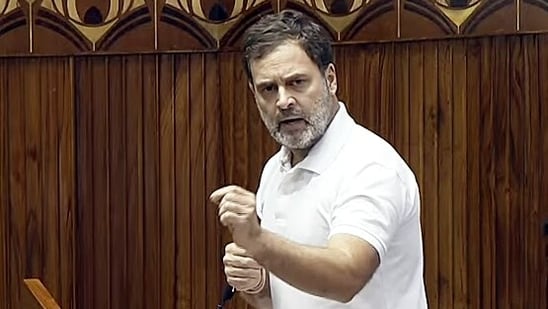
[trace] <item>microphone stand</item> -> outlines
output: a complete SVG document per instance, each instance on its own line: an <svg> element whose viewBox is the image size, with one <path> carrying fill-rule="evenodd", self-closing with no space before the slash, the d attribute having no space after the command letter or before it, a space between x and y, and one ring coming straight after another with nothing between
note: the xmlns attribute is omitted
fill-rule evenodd
<svg viewBox="0 0 548 309"><path fill-rule="evenodd" d="M236 292L235 288L227 284L224 289L224 290L220 304L217 305L216 309L223 309L225 304L230 300L232 299Z"/></svg>

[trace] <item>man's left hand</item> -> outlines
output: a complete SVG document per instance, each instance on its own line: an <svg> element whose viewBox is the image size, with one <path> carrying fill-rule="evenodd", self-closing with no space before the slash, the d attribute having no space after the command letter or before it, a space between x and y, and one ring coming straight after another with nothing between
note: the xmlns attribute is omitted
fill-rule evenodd
<svg viewBox="0 0 548 309"><path fill-rule="evenodd" d="M235 185L231 185L225 187L219 188L210 195L210 200L214 203L218 205L218 213L221 223L231 231L234 243L245 249L249 249L254 244L255 240L261 232L261 228L256 213L256 199L255 194Z"/></svg>

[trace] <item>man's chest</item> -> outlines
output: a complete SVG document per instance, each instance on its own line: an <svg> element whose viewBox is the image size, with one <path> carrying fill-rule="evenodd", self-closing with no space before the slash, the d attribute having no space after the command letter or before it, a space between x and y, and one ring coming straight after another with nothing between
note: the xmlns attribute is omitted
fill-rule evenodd
<svg viewBox="0 0 548 309"><path fill-rule="evenodd" d="M261 222L262 226L289 239L298 243L310 245L325 245L330 231L332 210L334 205L336 196L335 187L327 178L305 171L298 171L291 173L279 174L271 181L261 200L263 217Z"/></svg>

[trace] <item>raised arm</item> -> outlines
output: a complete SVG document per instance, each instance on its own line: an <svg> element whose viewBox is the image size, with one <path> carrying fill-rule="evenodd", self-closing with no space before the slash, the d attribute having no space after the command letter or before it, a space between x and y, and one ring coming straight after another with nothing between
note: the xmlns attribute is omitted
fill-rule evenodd
<svg viewBox="0 0 548 309"><path fill-rule="evenodd" d="M352 179L352 183L347 184L339 193L338 205L333 205L329 240L325 247L316 247L299 244L262 228L259 224L255 210L255 195L238 186L228 186L215 191L211 196L211 200L219 205L220 222L231 231L234 242L246 250L248 254L272 273L285 282L307 293L341 302L348 302L366 285L380 264L393 234L397 230L406 201L406 189L395 172L380 166L370 167L365 171L357 171ZM378 177L370 177L371 173Z"/></svg>

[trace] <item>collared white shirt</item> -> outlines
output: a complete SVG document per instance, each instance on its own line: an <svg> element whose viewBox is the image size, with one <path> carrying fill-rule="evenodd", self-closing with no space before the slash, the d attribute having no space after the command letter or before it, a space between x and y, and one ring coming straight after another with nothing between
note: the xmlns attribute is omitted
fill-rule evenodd
<svg viewBox="0 0 548 309"><path fill-rule="evenodd" d="M344 104L339 102L340 108L323 136L313 147L305 158L295 166L291 166L290 152L284 147L267 162L263 170L257 195L257 212L263 227L302 245L325 246L332 235L340 233L350 234L364 239L376 249L380 258L380 265L368 283L350 302L345 304L311 295L293 287L270 273L271 292L274 309L342 308L357 309L427 309L423 275L423 254L420 218L420 200L418 187L414 174L392 146L380 137L355 122L348 113Z"/></svg>

